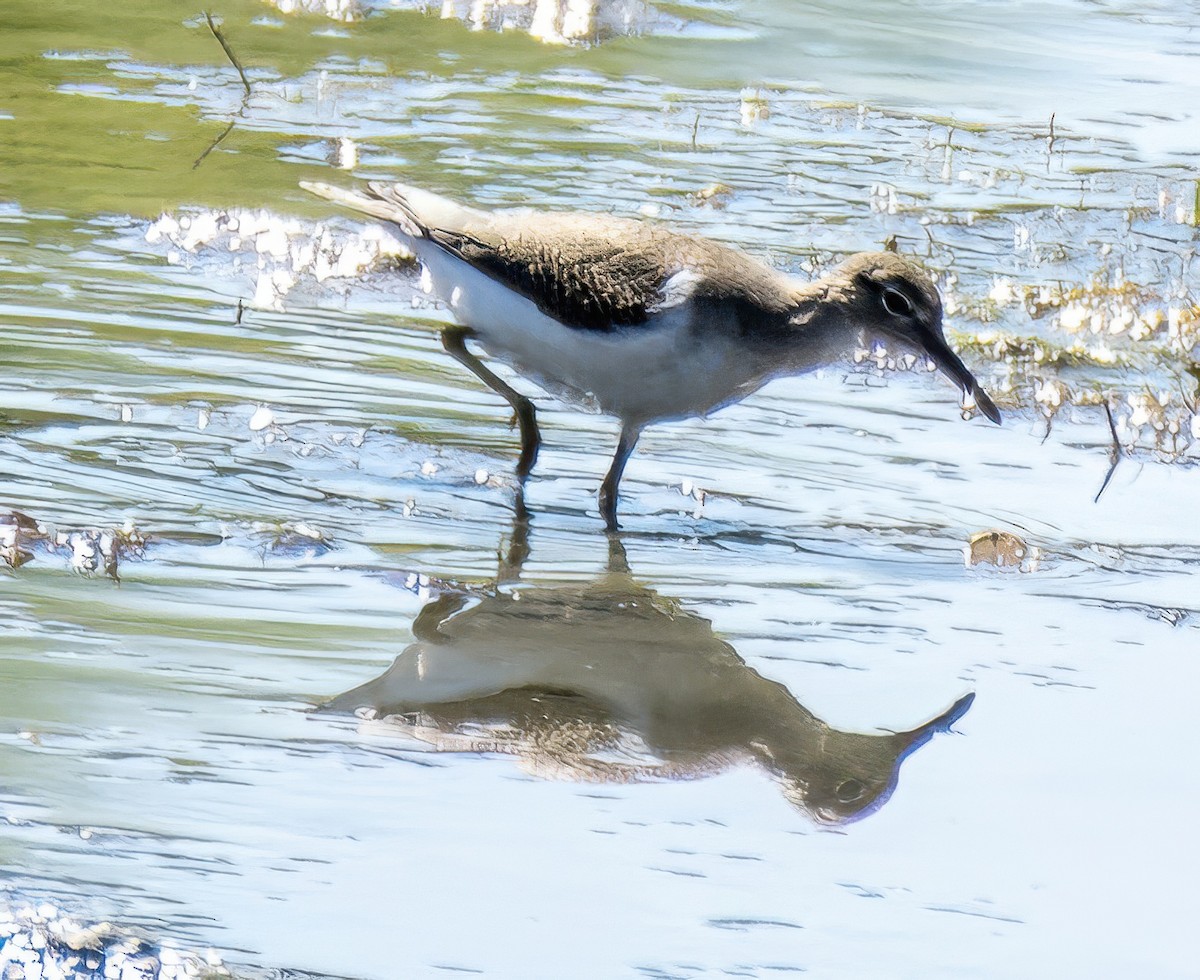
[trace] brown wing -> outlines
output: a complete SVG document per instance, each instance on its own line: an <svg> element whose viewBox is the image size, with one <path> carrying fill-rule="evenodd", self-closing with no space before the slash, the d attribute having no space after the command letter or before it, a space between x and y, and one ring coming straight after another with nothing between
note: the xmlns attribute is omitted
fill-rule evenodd
<svg viewBox="0 0 1200 980"><path fill-rule="evenodd" d="M543 312L572 328L605 331L646 323L653 310L663 302L663 284L687 262L682 236L650 232L637 222L605 221L603 230L593 227L593 222L571 216L541 215L537 232L522 228L500 235L492 222L492 228L455 230L429 228L428 239L529 299Z"/></svg>
<svg viewBox="0 0 1200 980"><path fill-rule="evenodd" d="M652 223L597 214L529 211L481 212L403 185L369 184L368 192L387 207L389 217L410 233L423 237L532 301L542 311L570 328L607 331L647 324L657 311L692 301L727 303L752 317L767 312L784 313L794 301L794 285L774 269L736 250L702 238L675 233Z"/></svg>

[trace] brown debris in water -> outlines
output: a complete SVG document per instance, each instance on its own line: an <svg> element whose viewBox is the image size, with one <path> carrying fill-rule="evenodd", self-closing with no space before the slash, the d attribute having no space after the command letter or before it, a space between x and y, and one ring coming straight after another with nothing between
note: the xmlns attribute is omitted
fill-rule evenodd
<svg viewBox="0 0 1200 980"><path fill-rule="evenodd" d="M1037 548L1032 548L1019 536L1010 532L993 529L976 533L971 536L964 550L965 564L969 567L987 564L1002 568L1016 568L1023 571L1033 571L1037 568L1040 556Z"/></svg>
<svg viewBox="0 0 1200 980"><path fill-rule="evenodd" d="M694 206L708 205L716 209L723 209L726 205L726 198L733 194L733 188L723 183L716 182L691 193L690 198Z"/></svg>
<svg viewBox="0 0 1200 980"><path fill-rule="evenodd" d="M117 529L90 528L58 529L43 524L21 512L11 511L0 515L0 560L14 570L35 559L37 551L66 555L71 570L89 576L101 572L116 582L120 582L119 565L124 558L142 558L148 537L130 522Z"/></svg>
<svg viewBox="0 0 1200 980"><path fill-rule="evenodd" d="M231 973L214 950L201 951L180 949L170 942L154 942L108 922L84 922L71 917L52 904L44 903L39 905L0 906L0 969L5 980L26 980L70 977L74 980L144 980L205 980L230 977Z"/></svg>
<svg viewBox="0 0 1200 980"><path fill-rule="evenodd" d="M38 539L38 525L33 519L20 512L14 511L7 514L0 514L0 560L13 568L18 568L34 558L33 554L23 546Z"/></svg>

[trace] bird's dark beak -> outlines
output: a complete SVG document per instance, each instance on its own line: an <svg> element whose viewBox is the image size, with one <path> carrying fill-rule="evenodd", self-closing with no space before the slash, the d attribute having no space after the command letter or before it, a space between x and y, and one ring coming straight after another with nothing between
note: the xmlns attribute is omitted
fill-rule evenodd
<svg viewBox="0 0 1200 980"><path fill-rule="evenodd" d="M952 725L966 714L975 699L975 693L971 692L960 698L943 713L915 729L904 733L900 733L899 737L906 740L905 754L909 753L927 742L936 734L950 731Z"/></svg>
<svg viewBox="0 0 1200 980"><path fill-rule="evenodd" d="M996 424L1001 424L1002 417L996 405L955 352L951 349L939 331L925 327L920 333L920 339L925 352L942 372L974 399L977 406L984 416Z"/></svg>

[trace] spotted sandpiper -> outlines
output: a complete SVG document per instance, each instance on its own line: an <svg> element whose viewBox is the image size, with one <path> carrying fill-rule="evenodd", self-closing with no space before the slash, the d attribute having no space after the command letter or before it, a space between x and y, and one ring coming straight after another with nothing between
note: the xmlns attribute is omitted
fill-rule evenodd
<svg viewBox="0 0 1200 980"><path fill-rule="evenodd" d="M643 427L655 422L704 415L743 398L776 377L807 372L835 361L866 335L882 335L929 357L995 423L1002 421L998 409L942 335L942 301L931 279L914 263L892 252L859 253L816 281L797 280L733 248L647 222L601 214L515 210L483 211L409 185L371 182L361 191L304 181L306 190L393 224L423 264L433 290L460 322L441 333L445 349L513 407L523 443L516 473L522 487L537 458L540 440L533 403L497 376L466 346L469 339L544 387L585 399L621 421L617 450L599 491L600 512L609 529L617 529L618 485Z"/></svg>

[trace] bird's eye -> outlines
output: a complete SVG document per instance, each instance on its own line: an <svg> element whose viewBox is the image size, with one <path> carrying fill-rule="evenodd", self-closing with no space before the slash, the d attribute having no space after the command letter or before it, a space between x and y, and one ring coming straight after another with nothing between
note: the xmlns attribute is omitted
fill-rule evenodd
<svg viewBox="0 0 1200 980"><path fill-rule="evenodd" d="M839 801L843 803L849 803L854 802L861 798L866 792L866 787L858 780L852 778L844 781L836 788L835 793Z"/></svg>
<svg viewBox="0 0 1200 980"><path fill-rule="evenodd" d="M913 315L913 305L906 295L893 288L884 288L882 295L882 303L886 311L893 316L909 317Z"/></svg>

